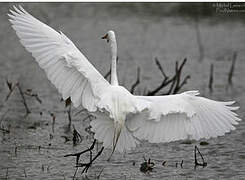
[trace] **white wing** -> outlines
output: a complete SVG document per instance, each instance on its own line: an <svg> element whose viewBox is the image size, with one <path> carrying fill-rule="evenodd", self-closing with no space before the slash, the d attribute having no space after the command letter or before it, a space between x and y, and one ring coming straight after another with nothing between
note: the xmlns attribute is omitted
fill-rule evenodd
<svg viewBox="0 0 245 180"><path fill-rule="evenodd" d="M197 140L201 138L207 138L220 136L225 134L225 133L235 129L234 125L238 124L237 121L241 121L233 111L238 109L238 107L230 107L235 102L220 102L197 96L199 93L196 91L189 91L181 94L165 96L136 96L138 99L138 106L145 106L145 110L139 114L128 116L127 124L128 128L132 130L133 134L136 138L147 140L154 143L175 141L188 138Z"/></svg>
<svg viewBox="0 0 245 180"><path fill-rule="evenodd" d="M45 24L41 22L28 13L20 5L20 10L14 7L15 11L9 10L13 14L9 14L10 21L22 44L33 56L41 67L45 70L49 80L54 84L65 100L70 97L75 107L81 105L90 111L96 111L96 103L104 90L110 85L87 59L63 33L59 33Z"/></svg>

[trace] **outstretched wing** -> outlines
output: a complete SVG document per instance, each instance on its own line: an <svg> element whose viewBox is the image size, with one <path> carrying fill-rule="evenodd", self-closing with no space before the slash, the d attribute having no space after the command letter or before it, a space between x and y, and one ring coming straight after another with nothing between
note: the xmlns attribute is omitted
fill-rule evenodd
<svg viewBox="0 0 245 180"><path fill-rule="evenodd" d="M235 129L234 125L238 124L239 119L236 113L231 111L236 110L240 107L234 107L230 106L235 102L220 102L197 96L199 93L196 91L189 91L181 94L165 96L137 96L138 100L138 106L145 106L145 110L138 114L128 117L127 125L129 129L131 129L136 138L147 140L154 143L175 141L188 138L197 140L203 138L217 137L225 134L225 133Z"/></svg>
<svg viewBox="0 0 245 180"><path fill-rule="evenodd" d="M20 39L20 41L25 48L29 51L36 60L42 69L44 69L48 78L56 87L63 97L64 100L70 97L75 107L81 105L89 111L96 111L96 103L104 90L110 85L88 60L64 34L56 32L55 30L43 23L28 13L20 5L19 9L14 7L15 11L10 10L11 14L9 14L10 20L13 28Z"/></svg>

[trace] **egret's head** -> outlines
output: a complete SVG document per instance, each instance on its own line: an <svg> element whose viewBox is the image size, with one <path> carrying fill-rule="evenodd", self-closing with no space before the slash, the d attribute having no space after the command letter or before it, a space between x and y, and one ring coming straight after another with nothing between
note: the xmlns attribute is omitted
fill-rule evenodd
<svg viewBox="0 0 245 180"><path fill-rule="evenodd" d="M111 30L107 32L106 35L101 38L107 40L107 44L108 43L111 41L115 41L115 35L114 31Z"/></svg>

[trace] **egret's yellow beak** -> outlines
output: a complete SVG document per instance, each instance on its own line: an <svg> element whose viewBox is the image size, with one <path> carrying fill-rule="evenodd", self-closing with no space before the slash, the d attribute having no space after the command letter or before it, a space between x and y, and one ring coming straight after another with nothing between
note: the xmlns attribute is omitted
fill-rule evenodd
<svg viewBox="0 0 245 180"><path fill-rule="evenodd" d="M106 34L106 35L102 37L102 39L106 39L108 44L109 40L108 34Z"/></svg>
<svg viewBox="0 0 245 180"><path fill-rule="evenodd" d="M114 131L113 142L112 152L108 160L109 161L112 156L114 152L118 141L121 133L121 131L123 127L123 123L115 122L114 125L114 129L115 127Z"/></svg>

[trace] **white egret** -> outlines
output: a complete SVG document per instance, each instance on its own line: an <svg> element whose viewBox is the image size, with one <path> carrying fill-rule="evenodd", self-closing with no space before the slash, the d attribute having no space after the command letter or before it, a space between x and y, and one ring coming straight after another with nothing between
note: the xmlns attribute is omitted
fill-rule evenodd
<svg viewBox="0 0 245 180"><path fill-rule="evenodd" d="M105 148L112 148L112 153L116 150L121 152L135 148L138 143L142 140L147 140L152 143L168 142L190 138L196 140L220 136L235 129L234 125L238 124L239 119L233 111L238 109L238 107L231 106L235 101L225 102L220 102L197 96L199 91L188 91L180 94L164 96L136 96L132 94L118 83L116 67L117 49L116 37L113 31L109 31L103 38L109 42L111 51L111 83L108 83L103 77L87 59L65 35L61 32L57 32L52 28L41 22L27 12L21 7L18 8L14 7L15 11L10 10L10 21L22 44L32 55L41 67L46 73L48 78L55 86L62 95L63 99L70 97L72 102L75 107L81 106L98 117L91 122L92 130L95 134L95 139L102 141Z"/></svg>

